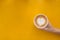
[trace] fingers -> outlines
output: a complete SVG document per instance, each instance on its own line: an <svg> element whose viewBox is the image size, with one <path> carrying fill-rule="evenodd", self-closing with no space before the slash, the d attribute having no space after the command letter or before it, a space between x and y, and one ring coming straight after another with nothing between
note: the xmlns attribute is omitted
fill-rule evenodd
<svg viewBox="0 0 60 40"><path fill-rule="evenodd" d="M36 28L43 30L50 32L56 33L60 33L60 29L58 29L54 28L48 20L47 16L46 16L42 14L37 14L39 15L36 15L33 21Z"/></svg>
<svg viewBox="0 0 60 40"><path fill-rule="evenodd" d="M53 27L52 26L48 20L47 16L43 14L39 14L37 15L36 15L33 21L34 21L34 25L39 29L48 31L52 31ZM42 27L41 25L42 22Z"/></svg>
<svg viewBox="0 0 60 40"><path fill-rule="evenodd" d="M47 26L48 22L48 20L46 16L42 14L39 14L35 16L33 21L35 26L38 28L43 29Z"/></svg>

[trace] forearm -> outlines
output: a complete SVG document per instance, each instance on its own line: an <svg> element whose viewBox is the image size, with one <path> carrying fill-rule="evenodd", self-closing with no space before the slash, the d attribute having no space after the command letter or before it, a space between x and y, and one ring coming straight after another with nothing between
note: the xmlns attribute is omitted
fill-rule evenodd
<svg viewBox="0 0 60 40"><path fill-rule="evenodd" d="M60 29L56 28L54 28L52 32L59 34L60 34Z"/></svg>
<svg viewBox="0 0 60 40"><path fill-rule="evenodd" d="M50 23L48 19L47 16L44 15L43 14L39 14L35 16L35 17L33 21L35 26L36 26L38 29L44 30L49 32L52 32L52 33L57 33L57 34L60 34L60 29L54 28ZM43 25L40 25L41 23L43 23ZM43 18L41 19L41 18ZM46 21L44 22L44 21ZM43 19L43 20L42 19ZM42 21L41 20L42 20Z"/></svg>
<svg viewBox="0 0 60 40"><path fill-rule="evenodd" d="M60 34L60 29L58 28L53 27L50 22L49 22L45 29L46 29L46 31L58 34Z"/></svg>
<svg viewBox="0 0 60 40"><path fill-rule="evenodd" d="M46 31L55 33L60 34L60 29L56 28L55 28L50 24L48 24L46 28L43 29L46 30Z"/></svg>

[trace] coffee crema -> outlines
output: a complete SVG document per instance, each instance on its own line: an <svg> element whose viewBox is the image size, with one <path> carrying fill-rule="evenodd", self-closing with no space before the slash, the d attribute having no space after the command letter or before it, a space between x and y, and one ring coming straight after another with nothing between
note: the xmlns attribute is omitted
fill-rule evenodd
<svg viewBox="0 0 60 40"><path fill-rule="evenodd" d="M44 17L46 16L40 15L38 16L37 16L35 20L36 24L40 27L42 27L47 23L47 19Z"/></svg>
<svg viewBox="0 0 60 40"><path fill-rule="evenodd" d="M46 15L42 14L37 14L34 18L33 23L34 21L34 25L39 29L42 29L46 27L47 27L48 23L48 19Z"/></svg>

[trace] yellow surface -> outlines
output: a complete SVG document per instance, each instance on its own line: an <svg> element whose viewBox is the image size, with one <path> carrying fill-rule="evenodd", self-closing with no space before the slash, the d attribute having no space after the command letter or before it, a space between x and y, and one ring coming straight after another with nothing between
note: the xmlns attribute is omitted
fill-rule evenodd
<svg viewBox="0 0 60 40"><path fill-rule="evenodd" d="M36 28L35 27L33 23L33 19L36 14L41 13L42 13L48 16L49 19L53 26L57 28L60 28L60 0L0 0L0 40L60 40L60 35L55 34L40 30L39 30Z"/></svg>

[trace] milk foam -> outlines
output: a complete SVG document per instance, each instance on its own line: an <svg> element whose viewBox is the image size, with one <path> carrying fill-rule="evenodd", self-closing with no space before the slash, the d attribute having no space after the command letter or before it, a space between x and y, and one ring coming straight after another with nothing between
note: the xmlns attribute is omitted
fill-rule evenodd
<svg viewBox="0 0 60 40"><path fill-rule="evenodd" d="M43 18L38 18L37 20L37 24L40 26L44 25L45 23L45 19Z"/></svg>

